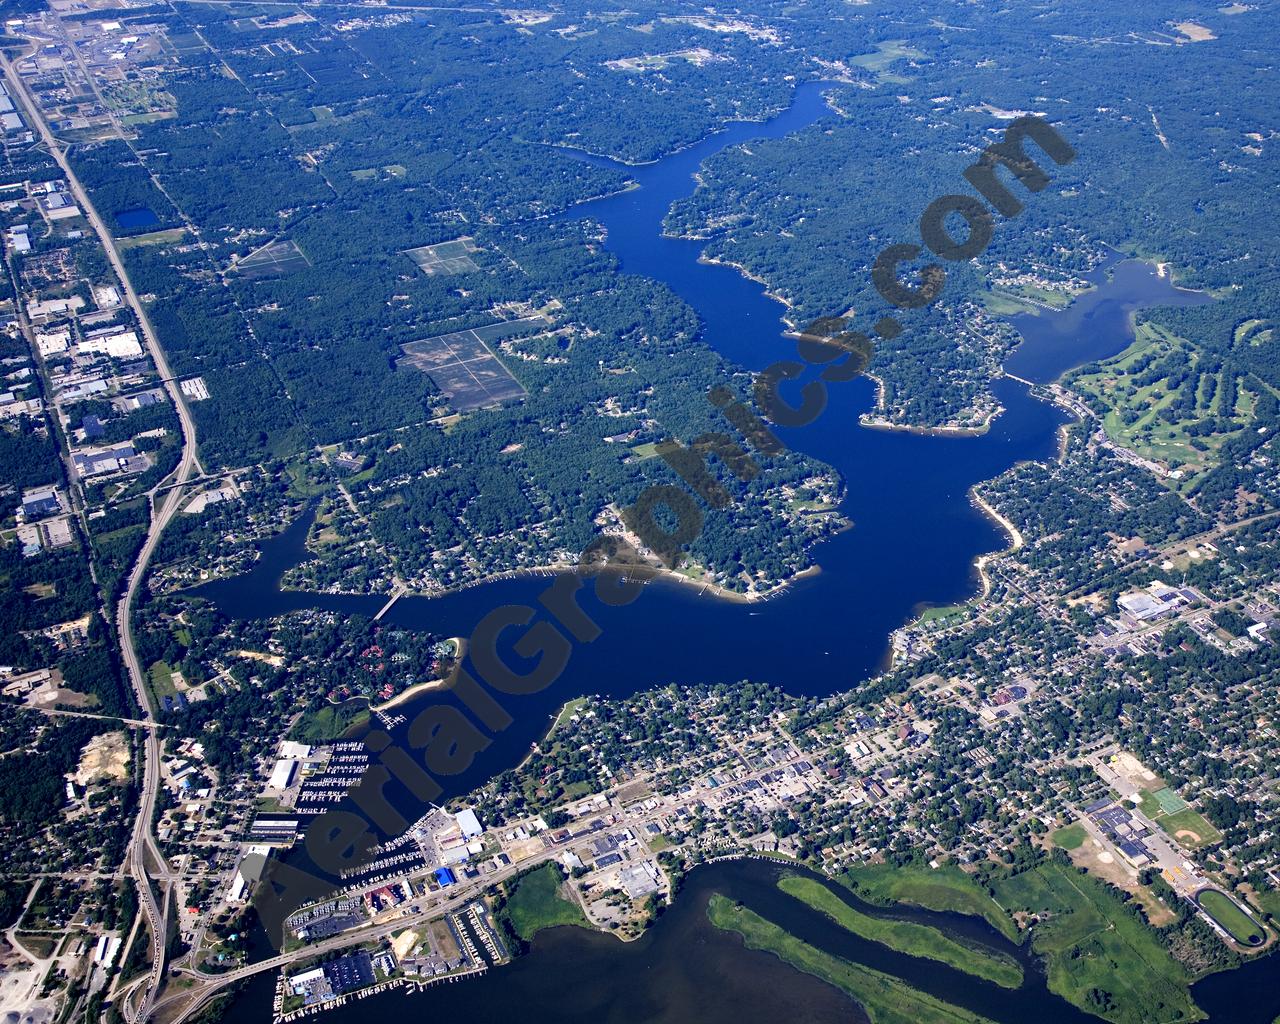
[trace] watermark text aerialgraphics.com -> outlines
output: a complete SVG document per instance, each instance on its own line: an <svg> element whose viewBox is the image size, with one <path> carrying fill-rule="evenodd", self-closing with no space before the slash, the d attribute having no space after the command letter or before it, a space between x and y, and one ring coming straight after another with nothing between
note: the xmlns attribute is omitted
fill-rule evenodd
<svg viewBox="0 0 1280 1024"><path fill-rule="evenodd" d="M432 704L417 715L407 728L403 747L383 730L370 731L365 741L376 760L349 794L353 809L330 809L313 820L305 835L306 855L319 871L333 878L367 866L379 841L373 829L389 836L402 833L410 826L386 795L393 779L423 804L438 800L445 792L439 779L463 773L513 720L500 698L529 696L552 685L569 665L575 645L592 643L602 630L578 603L581 589L590 580L596 600L611 608L631 604L661 567L677 568L687 545L700 535L704 507L713 510L727 506L732 498L707 467L711 455L742 482L760 472L754 455L773 458L787 450L769 426L796 427L813 423L827 406L827 384L852 381L866 369L875 351L871 336L850 328L846 317L822 317L808 324L796 337L798 359L775 362L755 378L755 411L724 385L712 388L706 397L745 441L750 452L724 433L707 433L685 446L672 439L658 444L658 454L684 484L649 485L622 514L629 531L642 543L640 548L618 535L600 535L583 551L575 570L558 576L538 599L542 611L527 605L506 605L488 613L476 626L467 644L471 671L459 664L447 684L460 705ZM925 248L943 262L967 261L979 256L991 242L997 222L991 209L971 193L941 195L926 207L919 220L921 242L889 245L875 259L870 276L878 294L896 309L920 309L940 299L947 277L943 264L929 262L904 281L900 269L923 256ZM1009 123L1000 142L986 148L962 175L994 211L1005 219L1017 216L1024 206L997 174L1000 168L1031 193L1043 190L1051 178L1025 151L1028 138L1058 166L1074 160L1074 150L1045 119L1027 115ZM298 909L325 897L334 887L330 880L275 859L267 861L252 899L272 943L282 949L287 919ZM510 648L531 667L524 671L511 667L500 654L500 639L512 629L521 631ZM782 395L783 382L797 381L809 367L822 367L818 376L799 385L799 404L790 404ZM871 329L880 338L896 338L904 328L894 316L884 316ZM958 240L947 224L957 217L965 223L965 236Z"/></svg>

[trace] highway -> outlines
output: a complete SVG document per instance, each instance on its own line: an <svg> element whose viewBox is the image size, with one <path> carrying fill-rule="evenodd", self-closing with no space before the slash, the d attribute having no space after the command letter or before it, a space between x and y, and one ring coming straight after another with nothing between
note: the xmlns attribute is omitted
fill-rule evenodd
<svg viewBox="0 0 1280 1024"><path fill-rule="evenodd" d="M37 131L65 176L70 190L101 243L120 282L126 302L135 313L149 353L179 416L182 434L182 455L162 500L157 507L153 499L151 524L115 611L120 647L144 722L152 719L144 674L135 649L129 612L164 529L179 509L186 484L194 474L205 475L198 458L194 423L147 314L128 276L115 242L22 79L7 56L0 52L0 66L29 126ZM138 813L128 851L128 865L139 891L139 904L146 917L152 940L152 966L147 986L139 986L140 1004L123 1008L129 1021L146 1020L164 974L165 929L163 908L157 904L148 875L148 856L160 874L169 875L168 866L153 836L151 824L160 782L160 748L155 729L147 729L142 744L142 779ZM162 900L166 908L169 900L167 889Z"/></svg>

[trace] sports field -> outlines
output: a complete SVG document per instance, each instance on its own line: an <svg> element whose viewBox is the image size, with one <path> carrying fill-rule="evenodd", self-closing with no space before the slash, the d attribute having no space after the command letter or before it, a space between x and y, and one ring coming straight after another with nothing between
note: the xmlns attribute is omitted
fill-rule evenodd
<svg viewBox="0 0 1280 1024"><path fill-rule="evenodd" d="M1156 791L1153 795L1163 813L1175 814L1186 809L1188 805L1179 795L1168 787Z"/></svg>
<svg viewBox="0 0 1280 1024"><path fill-rule="evenodd" d="M1266 930L1226 894L1216 889L1205 889L1198 893L1195 898L1197 904L1239 943L1248 946L1260 946L1265 940Z"/></svg>
<svg viewBox="0 0 1280 1024"><path fill-rule="evenodd" d="M1077 849L1083 845L1088 837L1083 825L1078 822L1059 829L1052 834L1051 838L1054 845L1068 851Z"/></svg>

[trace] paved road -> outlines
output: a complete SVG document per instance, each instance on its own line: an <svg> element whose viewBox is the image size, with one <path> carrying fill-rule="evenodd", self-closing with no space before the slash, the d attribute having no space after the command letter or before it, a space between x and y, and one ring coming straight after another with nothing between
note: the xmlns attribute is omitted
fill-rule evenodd
<svg viewBox="0 0 1280 1024"><path fill-rule="evenodd" d="M158 507L153 504L151 525L117 607L116 622L121 650L138 703L148 721L152 715L144 675L135 649L129 612L165 526L176 513L185 493L182 486L195 475L205 475L198 458L194 423L149 318L127 274L115 242L21 78L6 55L0 54L0 66L29 125L40 133L44 143L66 177L71 192L98 237L121 284L125 300L134 311L150 355L179 416L183 438L182 456L171 478L173 484ZM145 1020L164 973L164 920L149 882L147 856L163 875L170 872L152 832L151 822L159 786L160 749L155 729L149 729L143 744L143 776L138 813L128 853L129 867L139 889L140 906L146 916L152 939L152 970L140 1004L125 1014L135 1021Z"/></svg>
<svg viewBox="0 0 1280 1024"><path fill-rule="evenodd" d="M383 938L407 928L427 923L459 909L478 897L483 891L555 856L560 851L551 849L471 882L459 884L454 893L442 903L425 906L421 898L411 904L411 912L391 920L354 929L322 941L217 975L190 968L179 969L181 974L198 982L193 987L174 993L154 1006L157 1015L163 1012L170 1024L181 1024L203 1008L219 990L260 973L286 967L292 963L361 943Z"/></svg>
<svg viewBox="0 0 1280 1024"><path fill-rule="evenodd" d="M57 717L72 717L96 719L116 722L131 727L152 730L157 730L167 728L164 724L149 720L142 720L110 715L74 711L58 708L49 708L35 705L19 704L11 704L5 702L6 706L13 707L22 710Z"/></svg>

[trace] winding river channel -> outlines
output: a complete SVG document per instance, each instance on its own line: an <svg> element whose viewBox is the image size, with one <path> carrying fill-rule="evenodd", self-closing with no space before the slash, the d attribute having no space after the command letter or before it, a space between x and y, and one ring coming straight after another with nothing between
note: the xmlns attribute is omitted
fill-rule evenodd
<svg viewBox="0 0 1280 1024"><path fill-rule="evenodd" d="M1024 460L1053 458L1065 413L1033 396L1021 382L1002 377L993 386L1005 410L982 437L932 436L861 428L857 418L874 404L873 384L865 378L832 387L826 412L809 427L777 431L788 445L835 467L848 485L841 511L855 525L812 549L821 573L799 580L772 600L750 604L720 600L682 583L655 580L633 604L610 609L583 592L583 606L603 630L598 639L578 646L558 682L536 695L509 699L514 722L448 789L462 793L519 762L565 700L586 693L620 696L666 684L765 681L797 694L826 695L851 688L885 664L888 635L926 604L945 605L973 596L978 586L974 559L1008 545L1003 531L970 503L968 489ZM794 344L782 336L782 306L732 267L700 262L701 243L662 236L662 220L670 204L695 188L694 172L714 152L750 139L786 136L831 115L818 83L798 87L793 106L766 123L741 123L653 164L626 168L640 188L582 204L566 214L599 220L624 270L661 279L694 308L702 319L704 340L737 364L756 370L794 352ZM1129 314L1140 306L1203 301L1202 296L1179 290L1147 264L1130 261L1094 273L1094 288L1064 310L1014 320L1026 339L1011 359L1018 376L1037 382L1051 380L1073 365L1120 351L1133 340ZM307 516L268 543L251 573L195 589L232 617L261 617L309 607L373 616L386 597L321 595L279 589L280 574L306 557ZM537 606L549 579L524 577L481 584L438 598L403 597L384 621L447 636L467 636L487 613L506 604ZM447 698L432 692L397 709L411 719L418 708Z"/></svg>
<svg viewBox="0 0 1280 1024"><path fill-rule="evenodd" d="M620 697L664 684L766 681L798 694L825 695L854 687L884 664L889 633L926 604L950 604L976 592L975 558L1006 546L1008 537L970 504L968 489L1024 460L1053 458L1064 414L1009 377L993 382L1004 411L982 437L943 437L860 428L857 416L873 406L873 387L866 379L832 387L828 407L816 424L778 433L788 445L835 467L849 486L841 511L855 527L820 543L812 553L822 572L799 581L772 600L752 604L721 601L686 585L657 580L631 605L613 609L586 597L582 606L603 629L596 641L578 645L559 681L537 694L506 701L514 722L462 773L444 781L448 795L469 791L521 760L565 700L587 692ZM391 994L338 1010L334 1020L360 1021L399 1013L476 1020L756 1022L857 1020L849 1001L832 989L709 927L703 911L710 890L725 891L831 951L899 974L911 983L1007 1024L1035 1019L1043 1024L1090 1020L1047 992L1038 971L1014 994L843 935L775 890L767 864L720 864L694 872L676 905L641 941L625 946L608 936L561 928L539 936L529 956L486 977L416 995ZM639 188L579 205L564 216L592 218L606 226L608 246L626 271L662 280L697 311L705 341L735 363L757 371L795 350L782 333L782 306L733 268L700 262L702 243L662 236L662 219L673 201L691 193L700 163L719 150L753 139L784 137L831 115L818 82L799 86L791 107L765 123L740 123L651 165L625 168ZM1112 263L1093 274L1094 287L1064 310L1014 318L1024 338L1007 369L1028 381L1048 382L1075 365L1119 352L1132 341L1131 315L1135 308L1206 301L1203 296L1179 290L1146 263ZM373 616L386 598L318 595L280 590L281 573L304 558L308 516L268 543L251 573L194 590L236 618L262 617L308 607ZM439 598L401 598L385 621L446 636L465 636L492 609L512 604L536 607L550 580L526 577L483 584ZM1216 1024L1270 1024L1280 1006L1260 994L1251 1009L1233 992L1237 972L1201 981L1195 993ZM269 982L261 978L238 1000L231 1019L263 1020L270 1010ZM981 942L1004 942L982 924L953 916L925 915ZM1244 968L1275 993L1277 957ZM452 696L427 692L397 709L407 716Z"/></svg>

